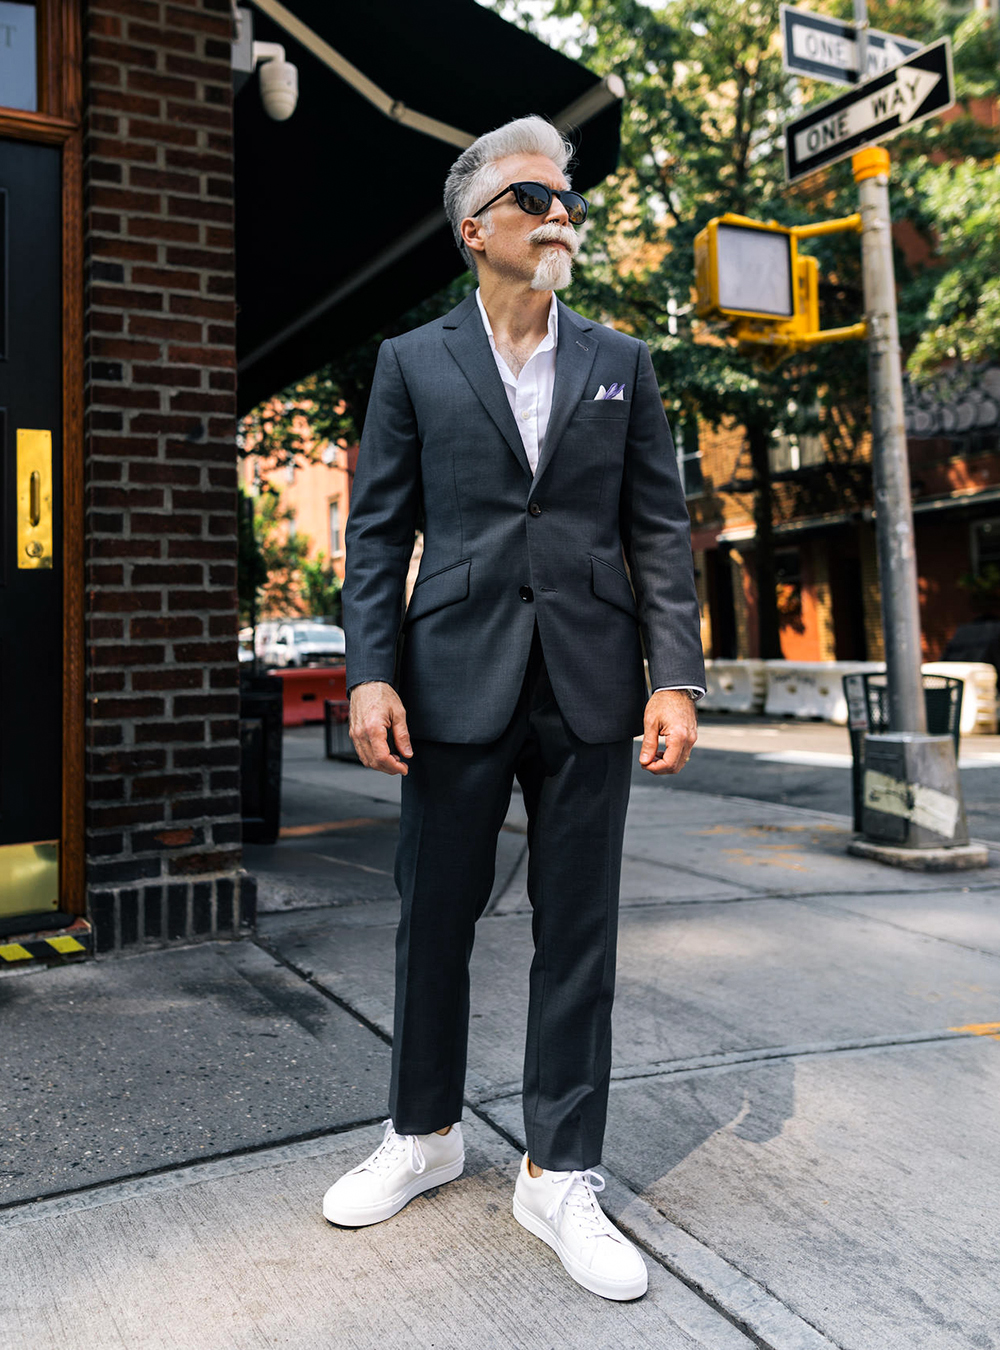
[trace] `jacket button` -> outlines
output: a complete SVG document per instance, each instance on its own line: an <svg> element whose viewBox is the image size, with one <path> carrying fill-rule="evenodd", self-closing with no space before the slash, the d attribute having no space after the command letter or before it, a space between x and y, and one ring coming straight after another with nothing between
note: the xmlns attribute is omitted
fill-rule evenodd
<svg viewBox="0 0 1000 1350"><path fill-rule="evenodd" d="M526 585L524 585L519 588L519 595L522 601L529 602L533 601L533 591L531 587Z"/></svg>
<svg viewBox="0 0 1000 1350"><path fill-rule="evenodd" d="M536 502L531 502L528 509L530 514L534 517L539 517L542 513L542 507Z"/></svg>

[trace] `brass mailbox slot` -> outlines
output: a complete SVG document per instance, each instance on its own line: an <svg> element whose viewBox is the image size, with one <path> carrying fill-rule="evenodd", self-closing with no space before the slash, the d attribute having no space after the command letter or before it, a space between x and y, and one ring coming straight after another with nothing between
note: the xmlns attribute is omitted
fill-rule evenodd
<svg viewBox="0 0 1000 1350"><path fill-rule="evenodd" d="M52 488L52 438L50 430L17 430L17 551L19 568L34 569L51 569L53 565Z"/></svg>

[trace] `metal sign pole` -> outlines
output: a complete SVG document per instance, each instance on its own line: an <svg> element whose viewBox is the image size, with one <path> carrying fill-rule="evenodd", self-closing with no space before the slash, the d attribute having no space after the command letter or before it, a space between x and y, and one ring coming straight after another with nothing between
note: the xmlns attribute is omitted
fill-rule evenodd
<svg viewBox="0 0 1000 1350"><path fill-rule="evenodd" d="M867 0L853 0L853 15L856 32L857 74L858 83L863 83L867 77L867 47L868 27Z"/></svg>
<svg viewBox="0 0 1000 1350"><path fill-rule="evenodd" d="M872 413L872 445L881 599L891 731L926 733L926 716L921 674L920 624L914 531L905 428L888 187L889 153L881 147L872 146L852 156L852 169L858 186L862 219L862 253L864 298L868 331L869 384Z"/></svg>

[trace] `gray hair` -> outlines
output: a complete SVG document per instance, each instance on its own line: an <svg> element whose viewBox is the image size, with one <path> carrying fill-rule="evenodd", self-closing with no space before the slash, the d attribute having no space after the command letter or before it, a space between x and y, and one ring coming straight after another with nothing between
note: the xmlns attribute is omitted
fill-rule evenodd
<svg viewBox="0 0 1000 1350"><path fill-rule="evenodd" d="M461 220L472 215L479 205L498 193L504 185L496 162L514 154L541 154L552 160L563 175L575 150L551 122L537 114L514 120L481 136L461 154L451 167L444 187L444 206L457 245L469 267L476 273L476 259L463 242L460 229ZM491 230L488 211L483 218L487 233Z"/></svg>

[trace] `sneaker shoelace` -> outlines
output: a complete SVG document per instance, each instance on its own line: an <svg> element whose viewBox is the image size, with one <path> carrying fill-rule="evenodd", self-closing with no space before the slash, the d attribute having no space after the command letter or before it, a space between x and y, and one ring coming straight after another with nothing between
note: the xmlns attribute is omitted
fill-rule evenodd
<svg viewBox="0 0 1000 1350"><path fill-rule="evenodd" d="M413 1135L403 1136L395 1133L391 1118L384 1122L385 1130L383 1141L370 1157L353 1170L353 1172L371 1171L379 1175L384 1175L393 1169L408 1149L408 1166L417 1176L426 1169L426 1160L417 1136Z"/></svg>
<svg viewBox="0 0 1000 1350"><path fill-rule="evenodd" d="M546 1219L555 1224L561 1211L569 1213L587 1238L616 1235L596 1198L596 1194L606 1189L604 1178L590 1168L585 1170L551 1174L551 1180L558 1188L555 1195L546 1212Z"/></svg>

